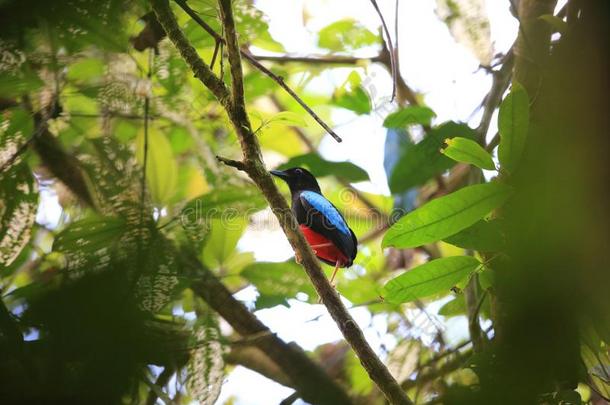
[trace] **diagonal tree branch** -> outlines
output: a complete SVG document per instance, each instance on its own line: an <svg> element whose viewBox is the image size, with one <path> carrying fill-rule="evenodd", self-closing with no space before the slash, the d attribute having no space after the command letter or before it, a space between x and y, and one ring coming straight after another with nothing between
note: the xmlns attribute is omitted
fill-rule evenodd
<svg viewBox="0 0 610 405"><path fill-rule="evenodd" d="M346 309L336 292L330 285L311 249L299 229L296 220L263 163L259 143L251 128L247 117L243 92L243 86L236 82L242 81L241 60L241 52L238 46L230 0L221 0L220 5L226 37L226 44L231 71L233 97L229 100L225 99L221 101L233 125L241 144L245 170L265 196L295 252L301 257L302 264L326 307L346 339L356 353L368 374L392 404L411 404L405 393L366 341L362 332ZM180 30L166 0L152 0L153 8L161 24L168 33L169 37L181 54L186 50L194 50ZM199 58L198 62L191 58L187 61L191 67L204 66L209 72L208 68ZM203 73L194 71L196 77L207 77Z"/></svg>

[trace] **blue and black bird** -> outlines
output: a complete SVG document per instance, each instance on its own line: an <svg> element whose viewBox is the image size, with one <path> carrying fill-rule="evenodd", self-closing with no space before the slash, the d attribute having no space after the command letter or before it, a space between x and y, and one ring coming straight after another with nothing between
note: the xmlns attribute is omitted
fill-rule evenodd
<svg viewBox="0 0 610 405"><path fill-rule="evenodd" d="M274 170L270 173L280 178L288 184L292 197L292 210L306 239L319 260L336 267L330 279L332 285L338 269L342 267L348 267L352 265L357 253L357 240L355 234L349 227L344 218L335 206L321 194L321 190L314 176L304 168L296 167L284 171Z"/></svg>

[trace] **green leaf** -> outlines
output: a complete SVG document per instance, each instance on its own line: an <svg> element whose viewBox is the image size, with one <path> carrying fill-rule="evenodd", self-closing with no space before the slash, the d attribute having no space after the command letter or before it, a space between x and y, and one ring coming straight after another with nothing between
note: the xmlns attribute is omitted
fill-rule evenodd
<svg viewBox="0 0 610 405"><path fill-rule="evenodd" d="M151 196L154 202L162 205L168 202L174 194L176 190L177 176L177 165L172 152L171 145L164 134L153 128L149 128L148 135L148 146L146 176L147 184ZM138 134L136 141L138 161L143 165L144 159L144 133L143 131Z"/></svg>
<svg viewBox="0 0 610 405"><path fill-rule="evenodd" d="M403 303L430 296L443 291L449 291L453 286L473 273L480 264L478 260L470 256L454 256L434 260L425 264L418 266L391 280L384 287L385 295L385 299L392 303Z"/></svg>
<svg viewBox="0 0 610 405"><path fill-rule="evenodd" d="M466 305L464 295L460 294L455 298L445 304L439 309L438 314L448 318L456 316L463 315L466 313Z"/></svg>
<svg viewBox="0 0 610 405"><path fill-rule="evenodd" d="M314 152L294 157L278 167L279 170L283 170L294 167L305 167L309 169L315 177L323 177L331 175L336 175L341 177L350 182L357 182L370 180L367 172L361 168L350 162L334 162L323 159L319 154Z"/></svg>
<svg viewBox="0 0 610 405"><path fill-rule="evenodd" d="M476 142L470 139L459 137L444 140L448 146L440 152L458 162L460 162L472 164L482 169L495 170L495 166L492 159L491 155Z"/></svg>
<svg viewBox="0 0 610 405"><path fill-rule="evenodd" d="M293 261L276 263L272 262L260 262L251 264L244 268L240 274L243 277L255 286L261 295L289 298L294 298L299 291L308 294L310 298L317 296L308 277L301 267Z"/></svg>
<svg viewBox="0 0 610 405"><path fill-rule="evenodd" d="M105 63L101 60L96 58L87 58L78 61L68 67L67 79L79 83L79 82L100 81L107 67Z"/></svg>
<svg viewBox="0 0 610 405"><path fill-rule="evenodd" d="M400 194L416 186L421 185L435 176L441 174L455 165L455 161L443 155L440 150L443 145L446 138L458 136L470 139L476 139L476 133L465 124L459 124L452 122L448 122L430 131L425 138L415 145L410 145L404 151L389 177L389 185L390 189L393 194Z"/></svg>
<svg viewBox="0 0 610 405"><path fill-rule="evenodd" d="M335 105L352 111L359 115L368 114L372 109L372 104L368 94L361 86L361 77L357 72L352 71L345 83L333 93L333 104Z"/></svg>
<svg viewBox="0 0 610 405"><path fill-rule="evenodd" d="M548 23L555 31L561 33L561 34L565 34L568 28L568 23L561 18L550 14L546 14L539 17L538 16L539 19L544 21Z"/></svg>
<svg viewBox="0 0 610 405"><path fill-rule="evenodd" d="M446 238L472 225L494 209L502 205L511 193L511 189L507 186L497 182L493 182L466 187L448 195L431 201L419 208L404 216L387 231L382 242L383 247L393 246L400 248L407 248L419 246Z"/></svg>
<svg viewBox="0 0 610 405"><path fill-rule="evenodd" d="M334 51L343 51L354 50L366 46L376 44L379 40L378 36L353 19L344 19L331 24L323 28L319 31L318 46Z"/></svg>
<svg viewBox="0 0 610 405"><path fill-rule="evenodd" d="M267 28L266 30L261 30L257 36L252 39L251 43L252 45L272 52L282 53L286 52L284 46L279 42L274 39L269 32Z"/></svg>
<svg viewBox="0 0 610 405"><path fill-rule="evenodd" d="M516 167L522 155L525 145L529 124L529 98L525 88L518 83L514 82L510 93L500 105L498 120L498 125L501 141L498 150L498 156L502 169L512 172Z"/></svg>
<svg viewBox="0 0 610 405"><path fill-rule="evenodd" d="M8 72L4 72L0 73L0 93L2 97L8 99L17 97L27 93L33 92L43 86L44 82L33 72L28 71L16 74L12 74Z"/></svg>
<svg viewBox="0 0 610 405"><path fill-rule="evenodd" d="M431 119L437 116L430 108L423 106L408 106L388 115L384 121L383 125L387 128L403 128L408 125L417 124L428 126L431 124Z"/></svg>
<svg viewBox="0 0 610 405"><path fill-rule="evenodd" d="M490 221L482 220L477 222L471 226L453 235L442 240L448 243L466 249L471 249L484 252L497 251L502 250L505 246L504 236L502 232L500 220L496 219Z"/></svg>
<svg viewBox="0 0 610 405"><path fill-rule="evenodd" d="M247 225L247 218L241 215L234 216L230 215L219 219L213 219L210 221L211 229L209 233L206 237L202 255L204 263L211 268L218 268L224 266L231 257L235 254L235 250L238 242L244 232Z"/></svg>

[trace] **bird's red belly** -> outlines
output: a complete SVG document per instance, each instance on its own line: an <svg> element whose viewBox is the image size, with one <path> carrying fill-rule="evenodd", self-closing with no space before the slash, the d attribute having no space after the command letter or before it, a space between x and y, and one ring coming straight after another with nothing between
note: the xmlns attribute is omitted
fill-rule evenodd
<svg viewBox="0 0 610 405"><path fill-rule="evenodd" d="M332 263L337 263L341 266L349 262L347 258L329 239L314 231L302 223L300 227L307 241L314 251L317 257Z"/></svg>

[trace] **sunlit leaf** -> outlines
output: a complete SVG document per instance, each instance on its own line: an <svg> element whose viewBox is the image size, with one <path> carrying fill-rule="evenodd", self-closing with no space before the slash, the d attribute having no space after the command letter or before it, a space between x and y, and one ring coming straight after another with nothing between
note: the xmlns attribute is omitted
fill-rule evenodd
<svg viewBox="0 0 610 405"><path fill-rule="evenodd" d="M391 303L403 303L430 296L443 291L449 291L453 286L473 273L480 264L478 260L470 256L456 256L437 259L409 270L405 273L389 281L384 287L385 294L384 298Z"/></svg>
<svg viewBox="0 0 610 405"><path fill-rule="evenodd" d="M150 194L155 203L164 204L172 197L176 190L177 176L177 165L172 152L171 145L163 133L153 128L149 128L148 135L146 167L146 179ZM144 149L145 141L144 130L138 134L136 141L138 161L143 165L144 159Z"/></svg>
<svg viewBox="0 0 610 405"><path fill-rule="evenodd" d="M344 51L356 49L377 43L379 40L378 36L373 33L356 21L352 19L345 19L333 23L321 29L318 33L319 37L318 40L318 46L334 51Z"/></svg>
<svg viewBox="0 0 610 405"><path fill-rule="evenodd" d="M403 248L414 247L437 241L452 235L472 225L496 208L502 205L510 195L511 191L510 187L497 182L482 184L466 187L446 196L435 199L403 217L390 228L385 235L382 243L383 247L393 246Z"/></svg>
<svg viewBox="0 0 610 405"><path fill-rule="evenodd" d="M470 139L459 137L449 139L445 140L447 147L441 150L442 153L456 161L466 163L472 164L480 168L490 170L495 170L495 166L492 159L491 155L476 142Z"/></svg>
<svg viewBox="0 0 610 405"><path fill-rule="evenodd" d="M529 98L525 88L518 83L514 82L511 92L508 95L502 102L500 106L498 118L498 127L501 140L498 149L498 156L502 169L510 172L514 171L518 164L524 149L529 126Z"/></svg>
<svg viewBox="0 0 610 405"><path fill-rule="evenodd" d="M372 108L372 103L367 92L362 88L360 75L353 70L348 77L345 83L333 93L333 104L335 105L352 111L359 115L368 114Z"/></svg>
<svg viewBox="0 0 610 405"><path fill-rule="evenodd" d="M237 243L245 230L247 223L247 217L242 213L236 212L234 215L230 214L219 218L210 220L210 231L206 236L202 256L204 263L211 268L218 268L223 266L230 257L234 254Z"/></svg>

